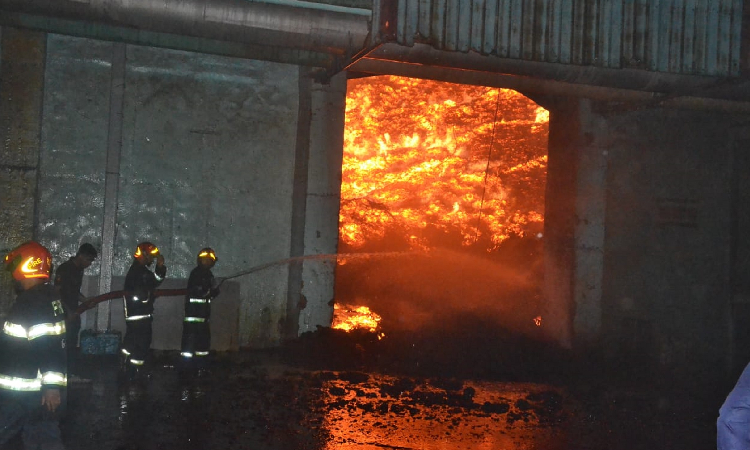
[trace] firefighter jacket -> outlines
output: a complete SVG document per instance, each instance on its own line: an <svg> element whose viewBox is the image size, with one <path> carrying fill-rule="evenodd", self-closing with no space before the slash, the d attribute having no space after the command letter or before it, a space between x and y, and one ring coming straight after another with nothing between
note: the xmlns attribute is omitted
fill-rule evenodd
<svg viewBox="0 0 750 450"><path fill-rule="evenodd" d="M155 291L158 286L162 282L166 275L166 266L157 266L153 272L146 266L134 261L127 274L124 285L124 297L125 317L126 321L131 321L151 318L153 313L155 296Z"/></svg>
<svg viewBox="0 0 750 450"><path fill-rule="evenodd" d="M56 289L48 282L19 293L4 323L0 341L0 389L7 391L31 392L49 388L59 388L67 386L67 373L65 342L65 310Z"/></svg>
<svg viewBox="0 0 750 450"><path fill-rule="evenodd" d="M210 317L210 307L212 298L219 294L218 288L214 288L214 277L210 269L204 267L200 265L193 269L188 279L187 292L185 299L185 322L207 322Z"/></svg>

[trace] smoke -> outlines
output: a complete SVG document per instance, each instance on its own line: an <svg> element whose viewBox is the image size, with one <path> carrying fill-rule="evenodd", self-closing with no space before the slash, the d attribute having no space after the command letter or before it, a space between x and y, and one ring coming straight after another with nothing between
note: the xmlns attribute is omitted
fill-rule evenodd
<svg viewBox="0 0 750 450"><path fill-rule="evenodd" d="M472 324L489 323L510 332L531 335L538 331L533 319L539 315L539 291L541 283L537 261L527 259L513 264L486 256L451 250L434 250L427 252L386 253L384 257L357 258L337 267L336 300L341 303L364 305L382 316L383 331L415 331L440 330L464 336L471 332Z"/></svg>
<svg viewBox="0 0 750 450"><path fill-rule="evenodd" d="M509 246L490 254L441 249L425 252L371 253L365 258L354 258L336 268L336 302L367 307L381 316L379 331L386 336L366 352L365 360L374 362L380 370L393 370L432 375L519 380L526 380L552 375L566 357L557 346L547 341L534 320L539 316L542 278L541 252L528 252L529 247L525 244ZM531 243L541 247L541 241Z"/></svg>

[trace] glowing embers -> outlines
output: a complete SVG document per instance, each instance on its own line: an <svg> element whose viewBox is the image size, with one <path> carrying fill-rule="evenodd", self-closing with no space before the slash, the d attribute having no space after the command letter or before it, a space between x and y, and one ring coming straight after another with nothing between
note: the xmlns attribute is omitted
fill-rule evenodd
<svg viewBox="0 0 750 450"><path fill-rule="evenodd" d="M536 235L543 222L544 188L546 179L548 112L521 94L511 90L462 85L390 76L350 80L347 99L340 219L340 242L355 251L361 251L368 243L382 250L375 242L387 242L386 249L417 249L479 245L491 252L511 236Z"/></svg>
<svg viewBox="0 0 750 450"><path fill-rule="evenodd" d="M337 302L334 306L334 315L331 328L343 330L348 332L357 329L367 330L371 332L377 332L378 327L381 317L365 306L339 305ZM382 333L378 333L378 339L382 338L385 335Z"/></svg>

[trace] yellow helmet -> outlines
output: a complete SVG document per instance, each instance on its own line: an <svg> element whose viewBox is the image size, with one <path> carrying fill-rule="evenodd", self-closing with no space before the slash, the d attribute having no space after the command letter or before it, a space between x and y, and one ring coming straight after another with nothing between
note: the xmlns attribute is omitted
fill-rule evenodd
<svg viewBox="0 0 750 450"><path fill-rule="evenodd" d="M156 256L159 255L159 249L155 245L150 242L142 242L137 245L134 255L135 258L139 258L148 255Z"/></svg>
<svg viewBox="0 0 750 450"><path fill-rule="evenodd" d="M205 247L198 252L197 259L197 264L200 264L201 259L203 258L207 258L211 260L214 264L218 259L213 249L208 247Z"/></svg>

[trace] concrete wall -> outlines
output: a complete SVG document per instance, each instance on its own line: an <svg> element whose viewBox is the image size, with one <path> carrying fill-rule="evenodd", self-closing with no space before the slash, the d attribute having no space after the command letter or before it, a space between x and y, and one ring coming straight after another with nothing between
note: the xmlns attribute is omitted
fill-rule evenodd
<svg viewBox="0 0 750 450"><path fill-rule="evenodd" d="M88 285L99 292L118 289L119 277L126 275L136 243L147 239L157 244L166 258L169 280L185 280L201 247L212 246L220 259L213 270L217 278L252 272L235 278L238 322L235 346L271 346L282 341L287 312L290 266L282 261L311 253L335 253L342 149L345 81L341 76L328 86L319 86L298 66L118 44L56 35L38 35L42 41L41 61L47 63L33 72L44 80L43 105L22 104L41 117L37 146L40 171L33 171L34 187L38 177L38 195L24 191L24 205L38 208L33 220L8 217L9 229L31 229L36 238L51 249L57 266L73 254L81 242L92 242L103 255L87 272ZM326 325L333 289L323 266L307 265L305 295L311 307L299 321L307 326ZM87 323L100 329L118 321L115 303L103 303L96 312L99 318ZM125 47L123 76L114 77L118 46ZM155 344L169 346L176 342L173 337L155 338ZM6 66L1 74L9 78L24 74L18 69L9 72ZM4 180L3 192L14 192L12 180ZM8 237L3 243L9 249L20 239ZM281 262L256 272L251 268ZM115 222L109 231L106 224L109 217ZM291 254L293 241L302 242ZM292 215L301 217L293 228ZM113 128L122 134L113 140ZM116 109L118 89L121 105ZM105 267L112 278L103 277ZM299 147L311 149L300 154ZM109 213L106 204L115 206Z"/></svg>
<svg viewBox="0 0 750 450"><path fill-rule="evenodd" d="M41 109L42 105L46 47L46 37L45 33L23 32L4 27L0 32L0 145L2 149L0 155L0 206L0 250L7 251L19 243L35 237L37 216L38 183L40 156ZM9 277L0 277L0 313L9 306L13 294Z"/></svg>
<svg viewBox="0 0 750 450"><path fill-rule="evenodd" d="M725 377L747 362L739 362L736 352L750 343L737 327L747 330L749 321L737 322L742 298L747 298L748 239L742 235L742 224L748 223L748 206L742 200L747 194L748 160L740 137L748 133L743 118L696 111L644 108L632 109L582 100L553 103L551 129L547 208L547 290L549 331L560 342L584 353L601 351L604 357L626 369L636 367L645 374L667 373L686 378L714 379Z"/></svg>
<svg viewBox="0 0 750 450"><path fill-rule="evenodd" d="M682 367L683 375L701 375L700 370L726 369L730 353L728 310L731 298L731 265L733 210L734 131L732 117L698 112L645 110L610 117L609 133L613 134L608 167L605 270L603 306L605 333L616 337L617 344L608 347L628 353L634 352L665 367Z"/></svg>

